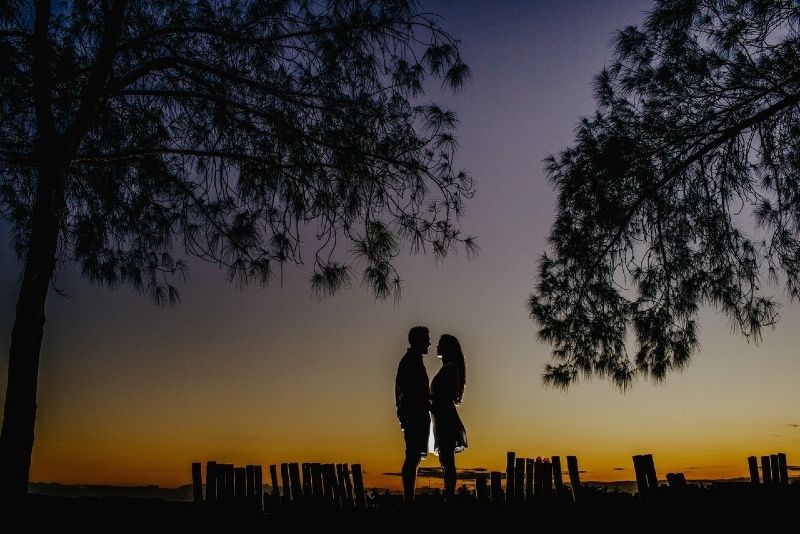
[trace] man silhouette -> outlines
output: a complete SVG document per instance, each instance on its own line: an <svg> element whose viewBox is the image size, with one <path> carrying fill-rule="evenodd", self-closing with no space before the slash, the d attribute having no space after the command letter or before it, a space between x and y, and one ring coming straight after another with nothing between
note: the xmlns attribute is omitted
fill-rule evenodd
<svg viewBox="0 0 800 534"><path fill-rule="evenodd" d="M402 475L405 504L413 503L417 469L420 461L427 456L430 427L430 401L428 376L423 361L423 355L428 353L430 341L428 328L422 326L415 326L408 333L409 348L399 363L396 379L395 390L397 414L404 435L405 445L405 458L402 469Z"/></svg>

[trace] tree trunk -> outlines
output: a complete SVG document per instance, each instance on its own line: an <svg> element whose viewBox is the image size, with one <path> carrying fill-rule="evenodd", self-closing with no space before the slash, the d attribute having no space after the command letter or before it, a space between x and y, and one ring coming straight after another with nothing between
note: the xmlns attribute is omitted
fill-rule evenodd
<svg viewBox="0 0 800 534"><path fill-rule="evenodd" d="M15 321L12 331L3 424L0 439L0 497L8 499L21 498L27 494L35 425L39 358L45 320L45 305L50 282L54 273L59 233L62 223L65 209L63 168L54 163L47 163L40 168L38 189L31 220L31 231L25 261L23 276L17 303Z"/></svg>

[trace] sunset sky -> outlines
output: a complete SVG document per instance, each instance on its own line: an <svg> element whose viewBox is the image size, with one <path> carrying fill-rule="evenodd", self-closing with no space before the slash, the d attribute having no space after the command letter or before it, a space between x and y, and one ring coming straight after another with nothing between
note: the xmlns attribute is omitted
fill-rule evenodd
<svg viewBox="0 0 800 534"><path fill-rule="evenodd" d="M701 349L684 374L670 375L663 385L640 381L625 395L605 381L581 382L566 392L543 388L540 377L551 347L539 343L524 304L535 282L535 260L544 249L556 197L543 173L543 158L571 143L579 117L593 112L591 79L613 56L613 31L642 21L649 1L423 1L424 9L443 15L443 26L462 41L462 54L472 70L472 80L459 94L439 97L435 82L430 95L454 108L461 119L458 165L474 174L478 191L461 221L465 232L478 235L482 253L475 260L456 255L438 265L430 255L404 256L398 263L404 284L401 302L375 301L369 291L357 285L321 302L310 292L310 268L287 266L281 279L266 289L230 287L216 267L188 257L189 275L177 307L157 308L133 291L89 287L74 266L63 266L54 285L69 297L50 292L40 370L39 403L31 481L103 484L155 484L172 487L190 482L190 462L212 460L236 464L299 461L363 463L366 486L400 487L399 478L382 474L400 471L404 443L395 414L393 390L396 367L405 350L407 330L418 323L429 326L434 347L425 359L431 379L440 365L434 351L437 337L447 332L460 338L467 362L467 385L460 413L468 432L469 448L455 458L459 467L505 470L505 451L514 450L521 456L578 455L584 480L633 480L632 454L653 453L659 478L672 471L683 471L689 479L746 476L747 456L786 452L790 466L800 464L800 305L789 306L779 286L772 289L784 306L780 324L757 347L733 332L727 320L707 309L701 316ZM0 395L4 395L19 268L8 240L8 226L3 222L0 258ZM422 466L439 465L432 454Z"/></svg>

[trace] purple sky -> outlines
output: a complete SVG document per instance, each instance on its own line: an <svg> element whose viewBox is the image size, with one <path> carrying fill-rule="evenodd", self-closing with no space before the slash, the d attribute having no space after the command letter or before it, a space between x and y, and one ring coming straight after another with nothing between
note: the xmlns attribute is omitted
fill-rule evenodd
<svg viewBox="0 0 800 534"><path fill-rule="evenodd" d="M630 466L630 453L653 452L664 471L699 465L698 477L746 473L746 455L783 451L800 456L800 433L795 409L800 399L795 377L800 376L798 308L786 309L783 323L757 348L731 333L725 321L707 312L701 322L702 350L687 371L658 386L641 381L625 396L605 382L581 383L566 393L543 389L539 378L550 349L538 343L524 304L535 280L535 260L544 248L555 196L542 171L542 158L570 144L578 117L592 113L591 79L613 55L610 45L614 30L640 22L651 3L636 1L580 2L425 2L444 18L443 25L462 41L462 53L472 70L472 81L457 95L443 98L461 117L459 164L475 176L478 192L462 219L464 231L478 235L483 253L473 261L457 255L438 266L430 256L405 257L398 264L405 284L401 303L377 302L360 286L318 303L310 291L308 267L286 268L283 280L266 289L229 287L217 268L191 259L188 284L182 287L182 304L161 310L126 289L114 292L86 286L72 266L62 270L56 283L70 298L51 293L40 374L40 405L32 479L71 482L154 482L169 485L188 480L188 462L198 460L274 463L294 458L363 462L369 477L400 466L403 440L394 417L393 380L409 326L429 325L434 341L442 332L459 336L467 358L468 382L461 413L470 436L470 448L458 458L459 466L503 467L505 451L515 449L523 455L580 454L589 478L632 478L631 471L613 472L614 466ZM19 267L5 242L0 250L0 380L5 378ZM427 362L431 378L439 365L431 354Z"/></svg>

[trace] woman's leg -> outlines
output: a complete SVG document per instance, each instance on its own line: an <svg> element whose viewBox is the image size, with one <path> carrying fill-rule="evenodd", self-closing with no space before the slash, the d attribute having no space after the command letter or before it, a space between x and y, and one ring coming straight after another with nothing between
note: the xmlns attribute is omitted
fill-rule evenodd
<svg viewBox="0 0 800 534"><path fill-rule="evenodd" d="M455 494L456 478L455 455L454 449L447 450L439 450L439 458L443 473L445 489L445 498L449 501L453 500Z"/></svg>

